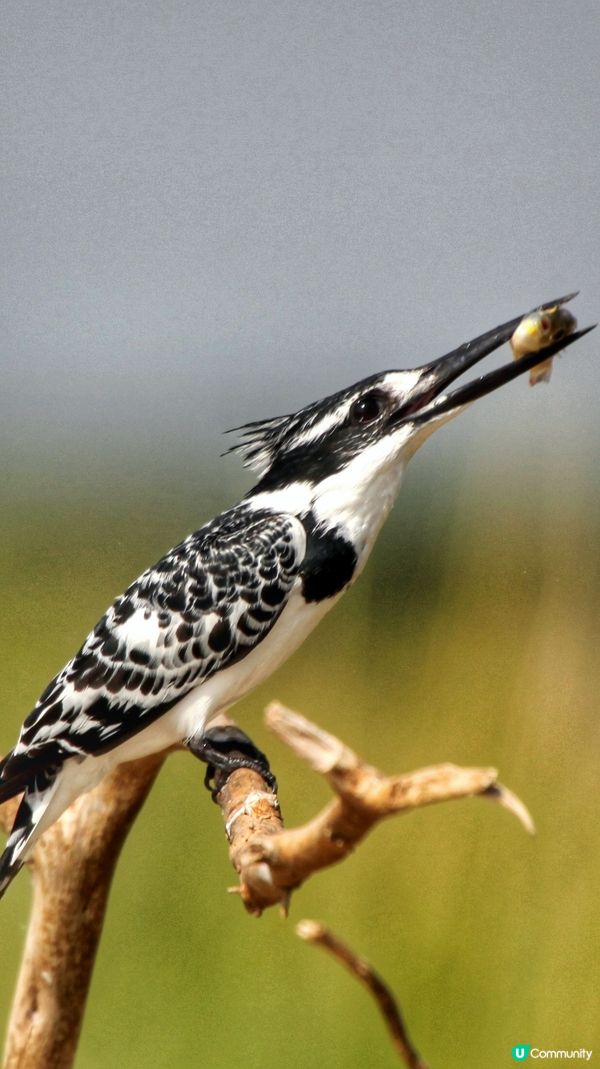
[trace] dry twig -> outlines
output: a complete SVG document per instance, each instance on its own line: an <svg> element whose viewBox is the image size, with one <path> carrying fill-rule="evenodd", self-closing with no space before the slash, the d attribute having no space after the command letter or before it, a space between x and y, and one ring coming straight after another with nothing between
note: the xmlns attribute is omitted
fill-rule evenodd
<svg viewBox="0 0 600 1069"><path fill-rule="evenodd" d="M410 1040L397 1000L385 982L367 962L353 951L321 923L306 919L297 924L296 933L303 940L322 947L347 968L351 974L364 984L371 993L380 1010L388 1029L394 1046L409 1069L429 1069L422 1059Z"/></svg>

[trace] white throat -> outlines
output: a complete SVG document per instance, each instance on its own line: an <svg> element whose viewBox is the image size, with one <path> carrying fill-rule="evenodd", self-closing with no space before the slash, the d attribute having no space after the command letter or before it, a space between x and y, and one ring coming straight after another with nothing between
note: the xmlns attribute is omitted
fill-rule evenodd
<svg viewBox="0 0 600 1069"><path fill-rule="evenodd" d="M358 453L342 468L316 484L311 481L298 480L280 488L252 494L247 501L252 510L264 508L301 517L310 513L321 530L337 529L354 545L358 558L357 575L364 565L379 532L397 497L405 467L415 451L435 427L435 420L432 427L426 425L416 434L408 425L384 435Z"/></svg>
<svg viewBox="0 0 600 1069"><path fill-rule="evenodd" d="M359 559L359 570L365 562L382 525L396 500L406 462L398 447L398 442L392 436L381 440L355 457L347 466L315 487L312 508L317 521L325 527L335 526L341 529L355 546Z"/></svg>

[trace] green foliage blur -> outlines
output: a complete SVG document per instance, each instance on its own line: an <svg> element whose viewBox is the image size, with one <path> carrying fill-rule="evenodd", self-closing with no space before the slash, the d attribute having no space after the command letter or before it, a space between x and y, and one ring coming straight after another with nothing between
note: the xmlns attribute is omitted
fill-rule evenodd
<svg viewBox="0 0 600 1069"><path fill-rule="evenodd" d="M289 921L272 911L259 920L249 918L226 888L233 883L219 813L202 787L203 769L187 754L171 756L126 845L115 880L76 1065L80 1069L180 1069L217 1064L223 1069L392 1067L398 1064L376 1010L364 990L321 952L298 941L292 926L304 916L322 920L372 962L397 993L417 1047L436 1069L494 1069L509 1065L513 1044L600 1050L598 806L600 521L592 474L533 477L470 462L451 474L441 465L418 476L412 472L364 576L293 659L236 710L237 717L272 758L288 825L305 820L328 799L328 787L264 732L260 712L276 696L337 733L373 763L392 773L442 761L499 767L501 779L526 801L538 826L531 839L510 815L480 799L444 804L387 822L342 866L317 876L294 896ZM159 484L93 484L64 479L69 491L45 484L19 495L17 479L3 507L0 564L2 575L0 753L13 744L19 724L49 678L75 649L115 594L177 539L234 499L238 488L216 488L193 499L181 470ZM0 906L0 1008L7 1015L27 921L30 877L23 871Z"/></svg>

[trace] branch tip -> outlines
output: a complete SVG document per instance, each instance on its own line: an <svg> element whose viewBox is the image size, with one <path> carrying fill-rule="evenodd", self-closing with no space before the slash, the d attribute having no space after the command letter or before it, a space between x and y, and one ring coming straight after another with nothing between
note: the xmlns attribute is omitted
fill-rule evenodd
<svg viewBox="0 0 600 1069"><path fill-rule="evenodd" d="M533 836L536 834L536 828L532 817L528 809L521 799L513 792L498 782L494 782L487 787L482 793L482 797L488 798L515 816L527 833Z"/></svg>
<svg viewBox="0 0 600 1069"><path fill-rule="evenodd" d="M341 740L327 732L300 714L277 702L273 702L265 709L265 721L268 728L314 771L324 775L331 773L343 773L360 766L361 762L357 754L344 744Z"/></svg>
<svg viewBox="0 0 600 1069"><path fill-rule="evenodd" d="M314 942L323 936L324 929L323 925L311 919L303 919L297 923L295 930L298 937L305 941Z"/></svg>

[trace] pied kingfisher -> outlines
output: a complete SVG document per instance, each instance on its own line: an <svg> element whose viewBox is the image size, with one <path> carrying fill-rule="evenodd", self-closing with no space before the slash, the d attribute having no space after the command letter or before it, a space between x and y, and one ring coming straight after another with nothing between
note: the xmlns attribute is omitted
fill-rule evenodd
<svg viewBox="0 0 600 1069"><path fill-rule="evenodd" d="M412 370L385 371L291 414L242 426L237 450L260 478L243 500L188 536L142 575L113 603L75 655L49 684L24 722L17 744L0 764L0 802L24 792L0 865L0 895L18 871L38 838L76 798L96 785L114 766L179 744L206 761L203 735L211 720L266 678L293 652L360 573L397 494L405 465L423 441L435 430L475 400L552 356L588 331L574 333L447 393L444 389L477 362L509 339L522 320L520 316L459 347L445 356ZM540 307L561 305L567 298Z"/></svg>

